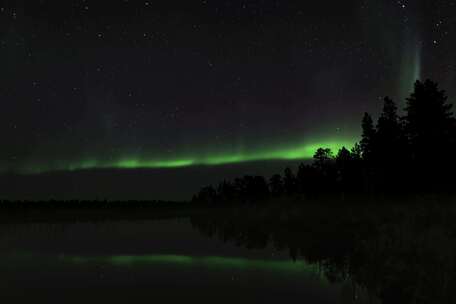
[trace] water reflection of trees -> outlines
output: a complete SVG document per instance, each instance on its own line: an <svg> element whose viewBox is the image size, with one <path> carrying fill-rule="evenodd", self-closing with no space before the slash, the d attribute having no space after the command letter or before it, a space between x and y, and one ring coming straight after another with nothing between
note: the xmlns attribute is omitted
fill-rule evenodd
<svg viewBox="0 0 456 304"><path fill-rule="evenodd" d="M366 289L372 298L381 299L382 303L455 303L456 297L451 291L456 287L455 247L456 224L453 220L456 210L449 206L423 204L412 208L405 205L384 205L362 204L338 206L328 205L309 205L305 207L288 206L284 208L271 205L267 207L256 207L224 208L192 216L191 221L193 226L205 235L248 248L264 248L271 244L278 250L288 250L292 259L303 259L310 263L317 264L330 282L352 281L358 288Z"/></svg>

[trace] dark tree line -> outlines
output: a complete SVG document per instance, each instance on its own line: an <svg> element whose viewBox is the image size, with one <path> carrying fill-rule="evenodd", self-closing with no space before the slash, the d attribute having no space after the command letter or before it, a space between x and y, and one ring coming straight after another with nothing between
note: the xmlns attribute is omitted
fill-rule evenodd
<svg viewBox="0 0 456 304"><path fill-rule="evenodd" d="M262 200L266 198L300 194L313 195L336 193L340 194L351 193L404 193L416 191L435 191L452 192L455 185L453 174L456 170L456 121L444 90L439 89L437 83L428 80L415 82L414 90L408 98L402 116L398 112L398 107L392 99L385 96L381 113L376 123L369 113L365 113L361 123L362 131L361 140L350 150L344 147L335 154L329 148L320 148L315 152L312 164L300 164L295 174L289 167L284 170L283 175L275 174L268 180L261 176L246 176L230 181L224 181L216 187L210 186L204 187L193 197L193 201L206 203L239 201L240 202L252 202Z"/></svg>
<svg viewBox="0 0 456 304"><path fill-rule="evenodd" d="M365 114L363 121L363 129L361 145L363 165L369 175L368 183L377 191L393 190L398 191L432 190L451 191L454 186L454 174L456 167L456 162L454 157L456 150L456 121L451 110L452 105L448 103L445 91L439 89L437 83L427 80L423 82L417 81L411 95L407 98L403 116L398 115L396 105L390 98L385 98L382 112L375 127L369 114Z"/></svg>

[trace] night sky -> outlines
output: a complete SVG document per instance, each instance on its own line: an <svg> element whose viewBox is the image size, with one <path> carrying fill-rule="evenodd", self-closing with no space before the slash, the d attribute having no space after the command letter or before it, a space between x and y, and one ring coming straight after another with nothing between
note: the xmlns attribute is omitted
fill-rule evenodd
<svg viewBox="0 0 456 304"><path fill-rule="evenodd" d="M271 159L288 160L310 158L316 147L327 146L337 149L343 145L350 146L360 138L360 120L365 111L378 114L384 95L390 96L402 106L416 79L430 78L438 82L453 97L456 93L456 1L430 0L402 1L271 1L267 0L231 1L216 0L188 1L81 0L73 1L0 1L0 134L1 138L0 171L25 174L93 168L159 168L226 165L246 161L261 161L258 166Z"/></svg>

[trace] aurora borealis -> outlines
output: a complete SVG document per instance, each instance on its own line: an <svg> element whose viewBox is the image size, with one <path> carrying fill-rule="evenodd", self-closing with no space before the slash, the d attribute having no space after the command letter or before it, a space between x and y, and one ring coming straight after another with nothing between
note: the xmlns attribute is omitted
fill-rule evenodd
<svg viewBox="0 0 456 304"><path fill-rule="evenodd" d="M302 272L318 274L318 265L312 265L303 261L281 260L270 260L250 259L238 257L210 256L196 256L164 254L141 255L137 256L129 255L101 256L94 256L90 257L80 256L62 256L58 259L64 262L75 264L100 263L106 263L114 266L125 267L153 265L174 265L182 267L185 266L195 267L202 266L213 268L244 269L256 269L268 271L272 271L290 273L297 273Z"/></svg>
<svg viewBox="0 0 456 304"><path fill-rule="evenodd" d="M264 271L284 272L285 273L305 273L319 275L319 266L316 264L310 264L303 260L263 259L257 259L229 256L199 256L172 254L154 254L132 255L94 255L90 256L76 255L62 255L56 256L49 256L46 258L56 261L78 265L85 264L108 264L112 266L123 267L132 267L136 266L140 267L160 265L171 265L181 267L198 267L202 266L214 269L239 269L243 270L250 269L256 269ZM31 260L39 258L37 254L29 252L18 252L13 255L14 259Z"/></svg>
<svg viewBox="0 0 456 304"><path fill-rule="evenodd" d="M318 147L330 147L335 154L341 146L352 147L361 137L360 121L365 111L377 116L384 96L390 96L402 109L416 79L432 78L453 97L456 78L455 60L456 6L452 1L367 1L363 0L306 2L286 1L199 1L193 2L174 0L162 2L113 0L109 5L94 1L43 1L10 1L0 7L0 59L1 69L0 112L0 175L38 175L56 171L71 173L78 171L121 169L111 174L136 169L173 169L217 167L255 162L254 168L244 174L256 174L273 161L295 161L292 165L310 159ZM28 181L17 189L36 183ZM131 187L126 183L124 188L127 193ZM221 171L218 178L226 178Z"/></svg>
<svg viewBox="0 0 456 304"><path fill-rule="evenodd" d="M248 152L236 154L225 154L209 155L205 157L191 156L174 159L151 159L139 157L131 157L123 158L113 161L105 161L94 159L89 159L78 162L63 164L57 164L53 166L45 166L33 165L20 169L19 172L26 174L35 174L50 171L92 169L102 168L119 169L128 169L149 168L153 169L166 168L175 168L193 166L212 166L232 164L255 161L282 160L307 160L311 159L316 150L321 147L328 148L335 152L344 147L350 149L356 140L349 140L341 141L333 140L333 141L313 143L314 144L304 144L299 146L286 149L280 149L262 150L254 152Z"/></svg>

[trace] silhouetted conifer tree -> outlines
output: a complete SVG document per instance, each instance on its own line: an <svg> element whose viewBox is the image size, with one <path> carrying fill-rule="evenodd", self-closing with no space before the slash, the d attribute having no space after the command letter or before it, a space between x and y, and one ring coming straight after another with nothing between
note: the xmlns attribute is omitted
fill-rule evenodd
<svg viewBox="0 0 456 304"><path fill-rule="evenodd" d="M316 183L317 172L313 167L309 165L305 165L301 163L298 168L297 175L296 173L297 185L297 191L300 193L307 193L311 192L315 189Z"/></svg>
<svg viewBox="0 0 456 304"><path fill-rule="evenodd" d="M360 144L363 159L368 162L373 161L373 156L375 149L374 144L376 133L372 118L369 113L365 113L362 120L362 138Z"/></svg>
<svg viewBox="0 0 456 304"><path fill-rule="evenodd" d="M197 199L199 202L206 203L212 203L216 202L217 198L217 194L216 191L212 185L210 185L202 188L198 194Z"/></svg>
<svg viewBox="0 0 456 304"><path fill-rule="evenodd" d="M269 185L270 191L273 196L279 196L283 194L284 192L284 184L282 178L280 174L274 174L270 179Z"/></svg>
<svg viewBox="0 0 456 304"><path fill-rule="evenodd" d="M266 180L263 176L255 176L253 182L255 199L259 199L265 198L270 194L268 184Z"/></svg>
<svg viewBox="0 0 456 304"><path fill-rule="evenodd" d="M318 148L313 157L314 161L312 165L316 170L318 172L315 177L316 183L316 187L319 192L326 193L334 191L337 181L337 169L335 165L334 157L331 149L327 148Z"/></svg>
<svg viewBox="0 0 456 304"><path fill-rule="evenodd" d="M377 123L376 134L374 138L374 162L376 182L380 188L385 189L396 190L400 185L399 180L402 178L403 170L406 164L407 159L406 154L406 143L400 118L397 112L397 107L393 100L388 97L384 98L383 108Z"/></svg>
<svg viewBox="0 0 456 304"><path fill-rule="evenodd" d="M355 143L353 147L350 152L351 152L353 160L360 161L362 158L362 149L359 143Z"/></svg>
<svg viewBox="0 0 456 304"><path fill-rule="evenodd" d="M244 178L235 178L234 183L235 192L237 197L238 198L242 200L247 196L247 186Z"/></svg>
<svg viewBox="0 0 456 304"><path fill-rule="evenodd" d="M297 187L296 178L293 173L291 169L287 167L284 171L284 187L286 194L293 194L297 192Z"/></svg>
<svg viewBox="0 0 456 304"><path fill-rule="evenodd" d="M333 154L330 148L319 148L315 153L313 157L314 159L314 166L319 170L324 173L327 172L333 161Z"/></svg>
<svg viewBox="0 0 456 304"><path fill-rule="evenodd" d="M224 180L223 182L218 185L217 192L217 196L218 200L223 201L230 201L235 199L236 195L235 187L234 186L231 182Z"/></svg>
<svg viewBox="0 0 456 304"><path fill-rule="evenodd" d="M348 191L354 191L355 189L362 190L362 163L360 147L359 145L355 145L355 147L350 151L344 147L341 148L335 158L335 160L337 171L337 176L338 190L345 194Z"/></svg>
<svg viewBox="0 0 456 304"><path fill-rule="evenodd" d="M378 153L382 155L382 159L387 159L395 155L395 153L390 153L391 149L397 147L401 140L402 130L399 117L397 113L397 107L393 100L388 97L384 97L384 103L382 112L378 120L377 127L377 134L376 139L377 143Z"/></svg>
<svg viewBox="0 0 456 304"><path fill-rule="evenodd" d="M445 91L439 89L437 84L427 79L425 82L416 81L414 91L407 100L405 120L405 128L407 136L411 146L414 159L423 161L439 154L448 147L453 140L454 135L455 121L451 110L452 105L447 103L447 97Z"/></svg>

